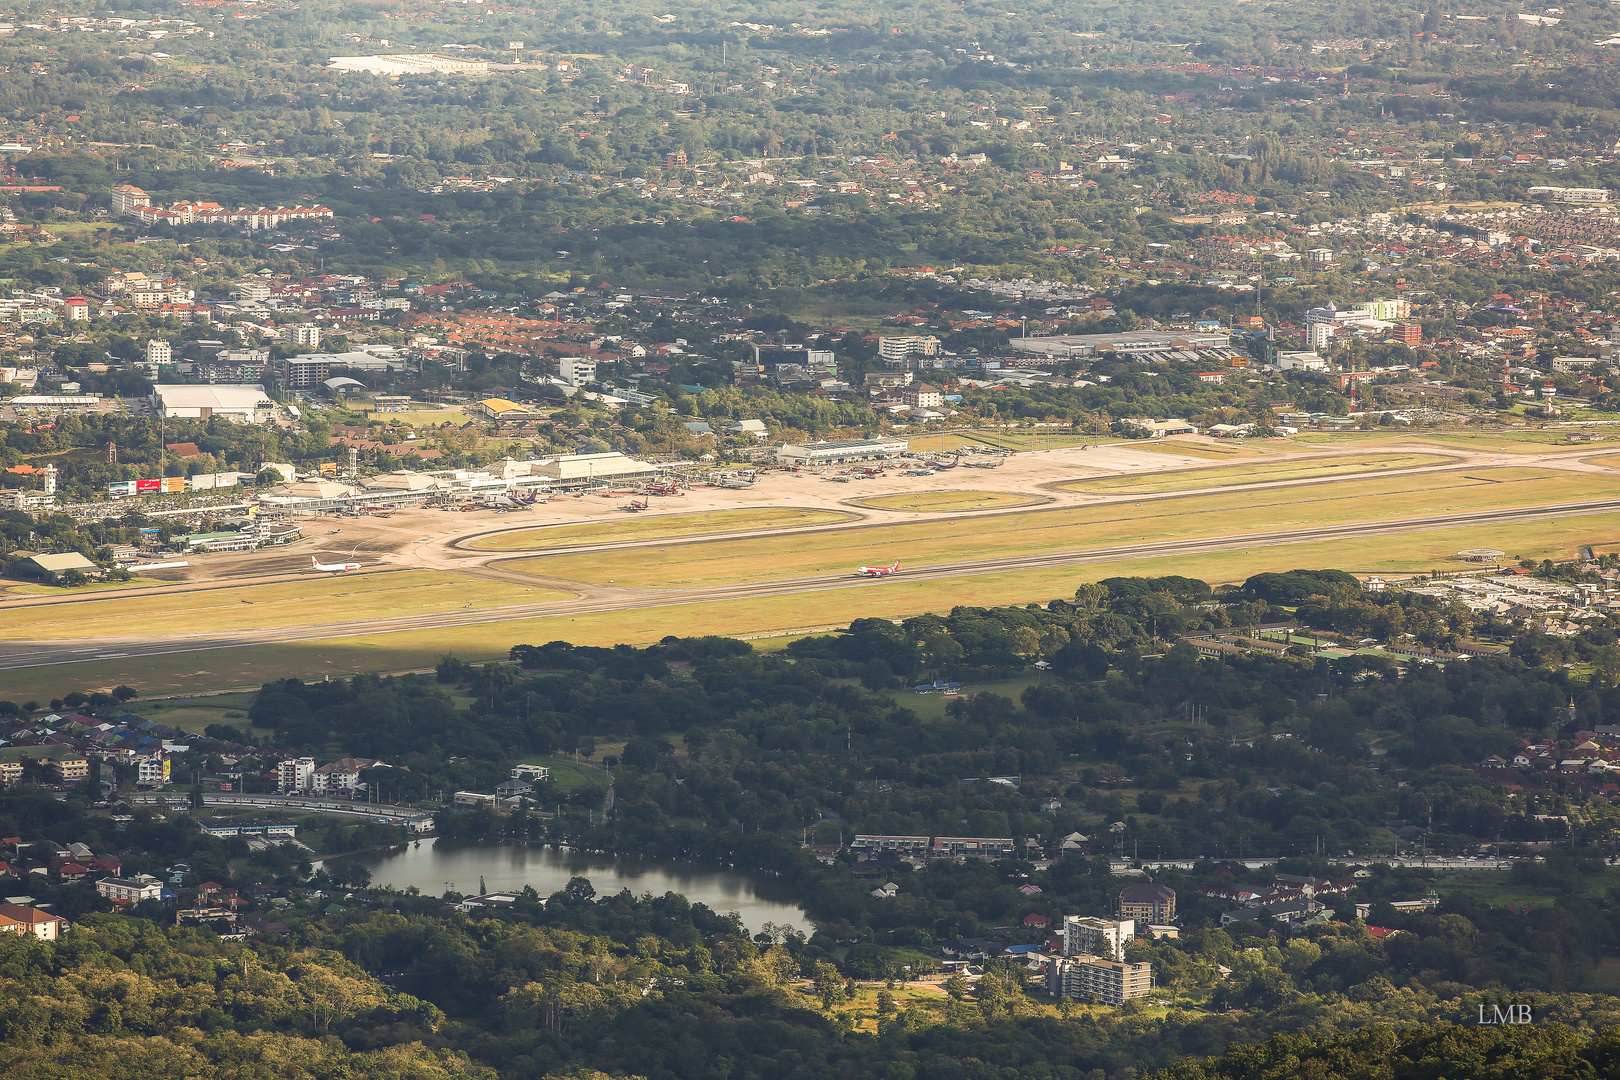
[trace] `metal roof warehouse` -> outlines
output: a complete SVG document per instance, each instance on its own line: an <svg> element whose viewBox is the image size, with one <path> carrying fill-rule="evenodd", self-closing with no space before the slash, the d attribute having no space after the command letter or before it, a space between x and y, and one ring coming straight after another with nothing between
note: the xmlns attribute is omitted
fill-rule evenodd
<svg viewBox="0 0 1620 1080"><path fill-rule="evenodd" d="M783 444L776 449L777 463L801 465L830 464L894 457L905 453L908 447L907 441L895 439L877 439L806 444Z"/></svg>
<svg viewBox="0 0 1620 1080"><path fill-rule="evenodd" d="M1231 332L1207 332L1139 330L1100 334L1050 336L1015 338L1008 342L1008 347L1017 351L1064 357L1084 357L1109 352L1126 355L1220 348L1231 345Z"/></svg>

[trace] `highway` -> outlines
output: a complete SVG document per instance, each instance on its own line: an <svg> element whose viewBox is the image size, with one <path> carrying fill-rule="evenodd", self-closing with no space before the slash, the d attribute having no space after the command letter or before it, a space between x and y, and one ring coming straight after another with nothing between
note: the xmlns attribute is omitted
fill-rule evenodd
<svg viewBox="0 0 1620 1080"><path fill-rule="evenodd" d="M1044 552L1028 555L908 567L892 578L858 579L847 573L783 579L775 581L667 590L590 587L589 594L562 601L362 620L353 622L244 630L218 634L153 636L136 640L76 639L0 642L0 671L81 662L169 655L279 643L312 641L518 621L539 618L676 606L843 589L882 589L892 581L930 581L1043 568L1247 550L1252 548L1390 535L1443 528L1500 525L1620 511L1620 498L1586 502L1510 508L1220 536ZM670 542L650 541L647 547Z"/></svg>

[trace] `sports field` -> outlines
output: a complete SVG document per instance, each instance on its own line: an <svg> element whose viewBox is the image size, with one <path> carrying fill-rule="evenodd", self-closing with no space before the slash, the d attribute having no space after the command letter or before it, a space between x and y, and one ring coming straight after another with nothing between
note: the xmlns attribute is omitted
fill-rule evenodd
<svg viewBox="0 0 1620 1080"><path fill-rule="evenodd" d="M943 513L1013 508L1038 504L1043 501L1038 497L1018 493L969 490L948 490L887 495L857 500L856 505L869 508L916 512Z"/></svg>
<svg viewBox="0 0 1620 1080"><path fill-rule="evenodd" d="M257 686L270 679L429 669L446 653L474 662L504 658L513 644L565 640L588 645L650 644L667 635L800 636L864 617L901 618L960 605L985 606L1039 602L1070 596L1079 584L1113 576L1183 574L1218 584L1241 581L1256 573L1303 567L1336 567L1359 573L1402 574L1456 568L1455 551L1476 546L1498 546L1515 558L1571 558L1585 545L1611 546L1620 543L1620 513L1496 526L1472 526L1336 541L1280 545L1185 556L1135 559L994 573L948 580L857 582L845 589L520 620L452 628L322 639L125 660L107 660L16 670L5 675L8 698L48 700L73 689L103 689L127 682L147 695Z"/></svg>
<svg viewBox="0 0 1620 1080"><path fill-rule="evenodd" d="M970 556L979 560L1149 541L1237 535L1252 532L1620 496L1620 479L1550 470L1505 467L1299 485L1268 492L1235 492L1153 499L1136 503L1016 512L998 516L859 527L831 532L704 542L641 550L633 560L613 552L555 556L507 563L510 568L570 581L613 583L621 587L676 588L830 574L865 563L885 563L898 559L911 566L950 562Z"/></svg>
<svg viewBox="0 0 1620 1080"><path fill-rule="evenodd" d="M1260 461L1226 467L1199 468L1144 475L1079 480L1061 485L1063 490L1100 494L1148 494L1243 484L1336 477L1350 474L1441 465L1458 459L1446 455L1417 453L1378 454Z"/></svg>
<svg viewBox="0 0 1620 1080"><path fill-rule="evenodd" d="M706 511L647 517L626 515L625 519L516 530L476 537L465 542L464 547L477 550L518 551L612 543L659 540L757 530L832 524L851 519L853 515L836 511L798 508L749 508L745 509Z"/></svg>
<svg viewBox="0 0 1620 1080"><path fill-rule="evenodd" d="M299 581L185 592L163 592L0 611L0 640L27 640L142 637L292 626L333 624L377 618L560 600L574 595L565 591L435 571L422 570L314 578Z"/></svg>

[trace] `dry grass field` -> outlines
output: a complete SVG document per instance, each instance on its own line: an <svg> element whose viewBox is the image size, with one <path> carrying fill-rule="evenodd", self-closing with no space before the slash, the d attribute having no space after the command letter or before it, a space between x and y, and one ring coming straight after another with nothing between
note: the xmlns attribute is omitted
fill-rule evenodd
<svg viewBox="0 0 1620 1080"><path fill-rule="evenodd" d="M104 599L87 598L82 602L0 610L0 640L124 638L308 625L331 625L376 618L560 600L573 594L564 591L482 579L446 572L425 570L315 577L300 581L183 592L177 591Z"/></svg>
<svg viewBox="0 0 1620 1080"><path fill-rule="evenodd" d="M468 540L463 546L470 550L493 551L519 551L613 543L675 539L693 536L831 524L850 519L852 515L836 511L785 507L705 511L646 517L628 514L621 520L561 525L496 533ZM669 508L668 500L654 504L660 508Z"/></svg>
<svg viewBox="0 0 1620 1080"><path fill-rule="evenodd" d="M868 508L925 513L948 513L998 509L1008 509L1037 504L1043 500L1035 496L1021 495L1017 493L967 490L942 490L938 491L887 495L857 500L855 505Z"/></svg>
<svg viewBox="0 0 1620 1080"><path fill-rule="evenodd" d="M1269 492L1233 492L1081 507L859 527L833 532L713 541L639 549L633 559L620 552L583 553L517 561L506 565L551 578L633 587L674 588L830 574L866 563L886 563L899 558L903 565L923 566L971 558L1007 557L1152 541L1238 535L1253 532L1531 505L1620 495L1620 479L1542 469L1496 468L1302 485Z"/></svg>
<svg viewBox="0 0 1620 1080"><path fill-rule="evenodd" d="M721 634L743 637L788 637L839 626L861 617L901 618L960 605L979 606L1041 602L1071 595L1078 584L1113 576L1183 574L1218 584L1241 581L1256 573L1303 567L1333 567L1359 573L1403 574L1456 567L1454 551L1475 546L1498 546L1515 558L1569 558L1586 544L1608 549L1620 544L1620 513L1498 526L1469 526L1337 541L1276 545L1174 557L1142 558L987 574L944 580L907 581L904 575L877 582L851 580L850 588L517 620L461 627L332 638L141 658L134 662L109 660L24 669L5 673L6 696L16 700L56 697L71 689L99 689L127 682L147 696L257 686L269 679L430 669L441 655L452 654L472 662L504 658L513 644L564 640L588 645L650 644L667 635Z"/></svg>
<svg viewBox="0 0 1620 1080"><path fill-rule="evenodd" d="M1317 478L1326 479L1350 474L1441 465L1456 459L1447 455L1416 453L1388 453L1367 455L1252 461L1232 465L1172 471L1141 476L1111 477L1078 481L1062 485L1064 490L1098 494L1151 494L1234 485Z"/></svg>

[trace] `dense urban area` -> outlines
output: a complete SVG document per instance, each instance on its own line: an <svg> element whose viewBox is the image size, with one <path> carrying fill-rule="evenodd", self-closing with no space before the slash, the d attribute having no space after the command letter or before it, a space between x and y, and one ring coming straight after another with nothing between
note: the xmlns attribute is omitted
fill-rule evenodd
<svg viewBox="0 0 1620 1080"><path fill-rule="evenodd" d="M525 6L490 0L147 0L134 8L15 5L0 14L0 1037L7 1076L320 1080L1223 1080L1603 1077L1620 1071L1620 8L1598 2L1417 11L1376 3L981 3Z"/></svg>

